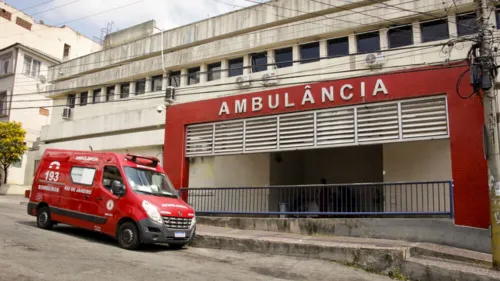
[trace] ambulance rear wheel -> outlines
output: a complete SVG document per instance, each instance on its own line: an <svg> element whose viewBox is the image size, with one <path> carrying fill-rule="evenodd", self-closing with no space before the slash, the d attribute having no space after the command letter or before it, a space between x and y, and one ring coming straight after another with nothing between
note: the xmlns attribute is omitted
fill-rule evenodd
<svg viewBox="0 0 500 281"><path fill-rule="evenodd" d="M140 241L138 233L138 230L135 224L131 222L126 222L121 225L118 230L118 242L121 247L128 250L132 250L137 249L140 245Z"/></svg>
<svg viewBox="0 0 500 281"><path fill-rule="evenodd" d="M52 220L51 219L50 212L48 207L43 207L39 209L37 213L37 225L39 228L46 229L50 229L52 228L54 224Z"/></svg>

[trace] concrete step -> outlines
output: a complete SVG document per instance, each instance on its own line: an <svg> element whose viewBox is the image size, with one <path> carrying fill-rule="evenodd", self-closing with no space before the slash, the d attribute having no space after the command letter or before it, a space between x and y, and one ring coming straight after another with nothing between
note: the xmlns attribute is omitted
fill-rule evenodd
<svg viewBox="0 0 500 281"><path fill-rule="evenodd" d="M428 243L414 243L402 241L347 237L323 236L311 236L277 232L245 230L198 225L197 236L192 245L198 247L251 252L264 254L283 255L324 260L335 262L364 269L368 271L396 277L401 280L440 281L470 281L475 280L500 281L500 272L491 270L491 255Z"/></svg>

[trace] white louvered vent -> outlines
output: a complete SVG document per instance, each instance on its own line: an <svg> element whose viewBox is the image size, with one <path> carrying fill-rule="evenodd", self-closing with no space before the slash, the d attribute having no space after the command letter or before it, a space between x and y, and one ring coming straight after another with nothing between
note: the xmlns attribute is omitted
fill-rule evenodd
<svg viewBox="0 0 500 281"><path fill-rule="evenodd" d="M314 112L309 112L307 113L279 116L279 147L282 148L300 147L307 146L314 146Z"/></svg>
<svg viewBox="0 0 500 281"><path fill-rule="evenodd" d="M199 154L203 155L212 153L213 137L213 130L214 124L204 124L202 125L187 126L186 145L186 155L197 155Z"/></svg>
<svg viewBox="0 0 500 281"><path fill-rule="evenodd" d="M403 134L403 138L410 138L439 136L448 134L447 114L446 101L444 98L434 98L436 99L431 99L412 101L407 101L401 102L402 128Z"/></svg>
<svg viewBox="0 0 500 281"><path fill-rule="evenodd" d="M245 136L245 151L251 151L268 150L277 149L277 118L275 115L274 117L254 119L250 119L246 121Z"/></svg>
<svg viewBox="0 0 500 281"><path fill-rule="evenodd" d="M243 131L244 121L232 121L230 122L223 122L215 124L214 147L214 154L221 154L233 152L243 152Z"/></svg>
<svg viewBox="0 0 500 281"><path fill-rule="evenodd" d="M361 142L377 141L395 139L399 139L399 128L398 105L394 103L390 104L379 104L360 107L357 108L357 119L358 123L357 127L358 131L358 141Z"/></svg>
<svg viewBox="0 0 500 281"><path fill-rule="evenodd" d="M349 143L355 143L354 116L354 108L349 108L347 109L333 110L318 112L316 118L317 130L316 128L317 142L317 146L327 145L331 145Z"/></svg>

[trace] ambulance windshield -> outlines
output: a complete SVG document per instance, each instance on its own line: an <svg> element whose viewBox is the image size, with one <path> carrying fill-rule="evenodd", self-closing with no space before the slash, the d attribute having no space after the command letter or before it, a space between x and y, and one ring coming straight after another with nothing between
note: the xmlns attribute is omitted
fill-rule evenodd
<svg viewBox="0 0 500 281"><path fill-rule="evenodd" d="M152 170L140 169L129 167L124 167L124 169L128 183L134 192L139 193L158 196L178 198L177 193L169 179L163 174Z"/></svg>

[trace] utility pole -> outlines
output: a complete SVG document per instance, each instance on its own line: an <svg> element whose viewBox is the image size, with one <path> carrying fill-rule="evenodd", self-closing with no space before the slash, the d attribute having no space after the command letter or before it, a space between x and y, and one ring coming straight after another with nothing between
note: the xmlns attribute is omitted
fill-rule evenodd
<svg viewBox="0 0 500 281"><path fill-rule="evenodd" d="M493 268L500 271L500 163L498 125L497 104L494 87L496 80L492 74L495 59L492 54L490 41L493 33L487 31L490 29L487 17L491 14L488 7L488 0L476 0L476 10L478 21L480 49L480 55L474 63L478 63L482 76L482 88L484 92L484 114L486 134L485 147L488 164L489 196L491 229L492 255Z"/></svg>

